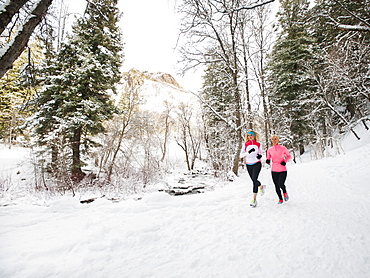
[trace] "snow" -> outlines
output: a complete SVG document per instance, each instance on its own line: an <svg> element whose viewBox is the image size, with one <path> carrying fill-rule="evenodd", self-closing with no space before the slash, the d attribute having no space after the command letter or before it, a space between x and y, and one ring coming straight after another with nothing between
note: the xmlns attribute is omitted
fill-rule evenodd
<svg viewBox="0 0 370 278"><path fill-rule="evenodd" d="M6 0L5 2L0 4L0 12L4 12L7 6L9 5L10 1L11 0Z"/></svg>
<svg viewBox="0 0 370 278"><path fill-rule="evenodd" d="M0 277L191 277L370 277L370 194L368 181L370 165L370 132L358 127L361 140L357 141L350 133L343 141L344 154L313 161L288 164L287 188L291 199L282 205L277 205L277 197L273 187L269 168L263 168L259 179L267 185L266 195L258 197L259 205L255 208L249 207L252 186L246 172L242 171L235 181L211 191L195 195L173 196L160 192L148 193L140 200L128 200L116 203L100 198L89 204L81 204L78 198L67 196L52 199L43 205L32 204L24 199L15 200L12 204L0 207ZM26 152L16 148L10 150L3 148L1 152L1 174L16 168L10 165L25 159Z"/></svg>

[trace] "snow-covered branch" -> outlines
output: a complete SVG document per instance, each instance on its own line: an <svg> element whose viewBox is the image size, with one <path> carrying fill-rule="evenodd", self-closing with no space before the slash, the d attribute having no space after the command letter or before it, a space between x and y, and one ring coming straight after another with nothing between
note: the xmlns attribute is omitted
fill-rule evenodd
<svg viewBox="0 0 370 278"><path fill-rule="evenodd" d="M257 1L254 3L252 3L248 6L237 8L232 10L233 12L237 12L243 10L250 10L255 9L262 6L270 3L275 2L275 0L269 0L265 1L261 1L263 2ZM224 11L226 13L230 11Z"/></svg>
<svg viewBox="0 0 370 278"><path fill-rule="evenodd" d="M329 24L331 24L338 28L347 30L352 31L370 32L370 26L356 25L341 24L341 23L337 21L333 18L329 16L325 16L330 19L331 23Z"/></svg>
<svg viewBox="0 0 370 278"><path fill-rule="evenodd" d="M347 13L353 18L357 20L364 25L357 24L355 25L342 24L333 18L327 15L322 15L328 18L331 22L331 24L332 24L338 28L347 30L351 31L370 32L370 23L366 20L360 17L351 11L343 5L340 1L334 0L332 0L336 3Z"/></svg>
<svg viewBox="0 0 370 278"><path fill-rule="evenodd" d="M224 122L230 127L236 131L240 130L246 126L248 124L246 123L245 123L240 126L236 126L235 123L230 121L224 117L218 112L210 105L208 104L206 100L203 99L200 95L195 93L191 91L187 91L194 95L200 100L202 104L206 105L220 120Z"/></svg>
<svg viewBox="0 0 370 278"><path fill-rule="evenodd" d="M335 2L340 5L343 10L344 10L350 15L354 18L358 20L364 24L368 26L367 29L370 30L370 23L369 23L365 20L355 14L345 7L341 2L337 0L332 0Z"/></svg>

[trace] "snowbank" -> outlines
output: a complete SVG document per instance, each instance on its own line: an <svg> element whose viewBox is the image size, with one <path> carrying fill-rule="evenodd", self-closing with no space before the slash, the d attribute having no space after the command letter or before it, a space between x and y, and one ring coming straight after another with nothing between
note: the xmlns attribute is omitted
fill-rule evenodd
<svg viewBox="0 0 370 278"><path fill-rule="evenodd" d="M251 196L251 183L245 171L233 182L222 188L201 194L174 197L160 192L148 194L138 201L132 200L114 203L102 198L88 204L81 204L78 199L66 196L54 201L48 206L41 206L22 204L0 207L0 277L159 277L304 277L368 277L370 272L370 196L369 183L370 155L369 132L362 132L363 144L356 147L345 145L345 154L320 160L296 164L289 163L287 185L291 200L281 205L277 205L277 197L272 185L269 169L262 169L260 180L267 185L267 193L262 197L258 197L259 205L256 209L249 207Z"/></svg>

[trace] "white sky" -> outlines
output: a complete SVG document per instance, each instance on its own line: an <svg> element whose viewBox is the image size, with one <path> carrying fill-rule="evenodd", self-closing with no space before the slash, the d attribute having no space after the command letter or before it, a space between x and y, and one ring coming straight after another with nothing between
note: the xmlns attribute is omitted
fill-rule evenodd
<svg viewBox="0 0 370 278"><path fill-rule="evenodd" d="M122 30L123 38L125 45L124 49L125 59L123 69L125 71L135 68L142 71L157 72L161 71L172 74L185 89L196 91L200 88L201 82L201 73L189 73L183 78L177 75L180 69L177 64L178 58L178 52L175 48L178 34L179 18L175 11L174 4L176 0L119 0L118 8L123 13L120 26ZM68 3L71 12L83 11L86 4L86 0L64 0Z"/></svg>

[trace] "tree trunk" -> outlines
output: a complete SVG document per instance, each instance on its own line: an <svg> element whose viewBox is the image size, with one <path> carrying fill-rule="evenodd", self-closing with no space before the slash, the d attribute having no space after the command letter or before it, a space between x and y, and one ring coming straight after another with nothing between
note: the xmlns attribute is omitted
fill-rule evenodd
<svg viewBox="0 0 370 278"><path fill-rule="evenodd" d="M126 129L128 123L123 120L122 127L121 131L119 135L118 143L117 147L114 152L113 157L108 168L108 174L107 179L109 183L111 180L111 176L113 172L113 167L115 163L116 158L118 153L121 148L121 146Z"/></svg>
<svg viewBox="0 0 370 278"><path fill-rule="evenodd" d="M11 0L4 8L0 13L0 34L2 34L8 24L11 22L14 15L19 12L20 8L29 0Z"/></svg>
<svg viewBox="0 0 370 278"><path fill-rule="evenodd" d="M56 145L55 146L55 142L51 143L53 144L51 148L51 163L52 171L53 173L57 173L58 163L58 149Z"/></svg>
<svg viewBox="0 0 370 278"><path fill-rule="evenodd" d="M161 161L162 163L165 160L167 148L167 144L168 138L170 127L170 120L169 111L168 113L165 117L165 130L163 146Z"/></svg>
<svg viewBox="0 0 370 278"><path fill-rule="evenodd" d="M52 2L52 0L40 0L35 9L31 13L25 23L19 31L17 35L12 43L5 47L6 50L0 58L0 78L2 78L7 71L12 68L14 62L21 54L25 48L29 40L29 39L37 25L40 23L43 17L46 13L48 9Z"/></svg>
<svg viewBox="0 0 370 278"><path fill-rule="evenodd" d="M80 149L81 141L81 131L82 133L81 127L80 127L75 130L74 129L74 133L71 144L72 152L72 180L76 183L80 182L84 177L86 175L82 172L81 167Z"/></svg>

